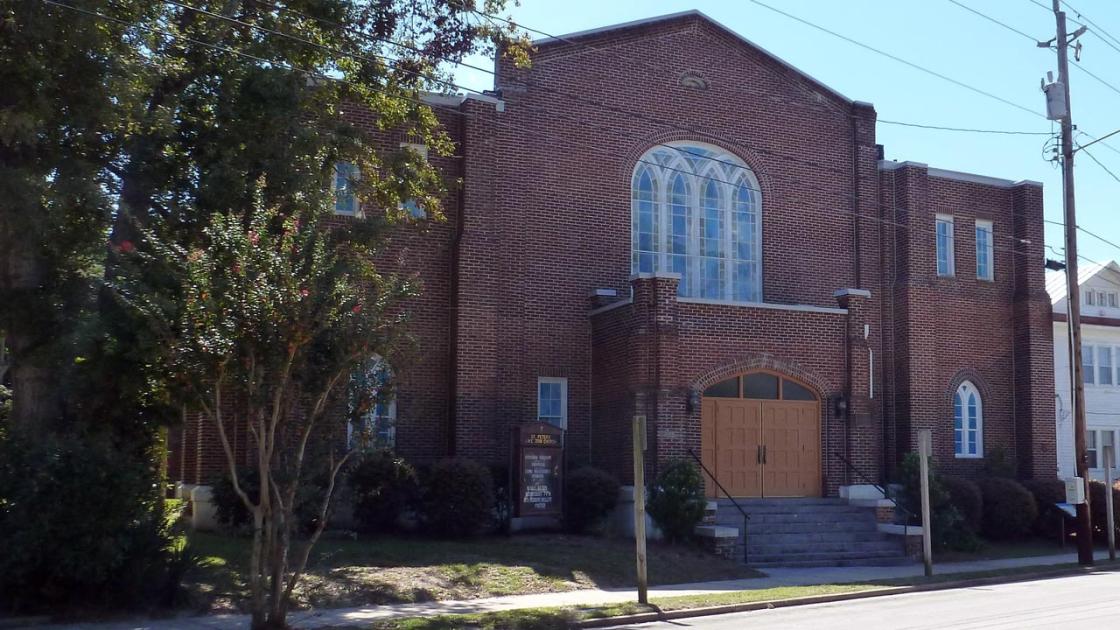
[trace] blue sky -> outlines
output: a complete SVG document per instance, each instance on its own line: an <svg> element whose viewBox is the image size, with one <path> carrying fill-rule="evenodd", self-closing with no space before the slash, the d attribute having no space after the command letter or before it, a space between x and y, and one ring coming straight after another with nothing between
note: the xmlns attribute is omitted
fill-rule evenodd
<svg viewBox="0 0 1120 630"><path fill-rule="evenodd" d="M1051 131L1051 122L890 60L744 0L649 0L641 2L589 0L526 0L506 11L520 24L557 35L696 8L850 98L873 103L880 119L943 126L1042 132ZM1043 114L1046 108L1039 81L1048 70L1056 72L1055 54L946 0L850 0L846 2L818 0L763 0L770 5ZM876 135L890 159L920 161L932 166L1018 180L1029 179L1045 183L1046 219L1062 221L1060 170L1042 156L1047 136L1009 136L927 130L880 124ZM1082 37L1081 66L1115 87L1115 91L1075 68L1071 70L1073 117L1078 129L1098 137L1120 128L1120 51L1106 45L1107 34L1091 32ZM1082 152L1075 162L1079 225L1120 244L1117 214L1120 204L1120 184ZM1028 0L958 0L1039 40L1054 37L1054 15ZM1107 33L1120 38L1120 3L1115 0L1068 0ZM1120 134L1088 150L1120 177ZM1120 250L1083 234L1078 242L1083 256L1095 260L1120 259ZM457 82L472 89L487 89L493 84L491 75L461 68ZM1060 257L1063 244L1062 228L1048 224L1045 243L1060 251L1046 250L1049 257ZM492 61L473 58L472 63L491 68ZM1067 9L1071 21L1079 16Z"/></svg>

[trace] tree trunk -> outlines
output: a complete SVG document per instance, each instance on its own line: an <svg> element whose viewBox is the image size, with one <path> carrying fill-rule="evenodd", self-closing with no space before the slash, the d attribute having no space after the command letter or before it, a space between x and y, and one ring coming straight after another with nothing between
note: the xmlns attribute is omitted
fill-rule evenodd
<svg viewBox="0 0 1120 630"><path fill-rule="evenodd" d="M47 266L39 251L34 236L17 234L12 221L10 216L2 224L0 238L0 292L5 298L3 326L5 330L10 357L10 374L13 392L12 408L10 423L14 431L27 434L49 430L59 415L61 406L54 370L50 357L49 346L54 337L53 325L54 313L45 302ZM3 208L4 213L14 212L13 208Z"/></svg>

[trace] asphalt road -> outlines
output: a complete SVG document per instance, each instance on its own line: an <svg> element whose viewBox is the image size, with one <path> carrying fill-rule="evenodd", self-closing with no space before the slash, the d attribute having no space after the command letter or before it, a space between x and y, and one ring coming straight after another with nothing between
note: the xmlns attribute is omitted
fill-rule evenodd
<svg viewBox="0 0 1120 630"><path fill-rule="evenodd" d="M843 602L766 610L620 627L665 630L696 628L711 630L789 630L802 628L816 630L980 630L995 629L1120 628L1120 573L1098 573L1026 582L890 596Z"/></svg>

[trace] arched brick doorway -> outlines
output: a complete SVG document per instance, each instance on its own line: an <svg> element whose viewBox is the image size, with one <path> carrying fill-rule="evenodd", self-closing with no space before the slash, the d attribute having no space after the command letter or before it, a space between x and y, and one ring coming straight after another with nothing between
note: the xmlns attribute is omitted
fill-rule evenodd
<svg viewBox="0 0 1120 630"><path fill-rule="evenodd" d="M737 375L711 385L704 390L701 410L701 445L703 463L733 497L821 497L821 451L820 396L807 385L787 375L767 370L754 370ZM709 478L707 485L708 496L715 497L719 491Z"/></svg>

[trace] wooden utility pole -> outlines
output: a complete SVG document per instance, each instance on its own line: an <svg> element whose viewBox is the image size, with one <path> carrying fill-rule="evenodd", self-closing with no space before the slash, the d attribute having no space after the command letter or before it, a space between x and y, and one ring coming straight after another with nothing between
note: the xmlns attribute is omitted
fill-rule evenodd
<svg viewBox="0 0 1120 630"><path fill-rule="evenodd" d="M648 585L647 572L645 496L646 492L644 478L644 455L646 439L646 419L644 415L635 415L633 421L633 460L634 468L633 472L634 480L634 522L636 546L636 561L638 596L639 603L648 605Z"/></svg>
<svg viewBox="0 0 1120 630"><path fill-rule="evenodd" d="M1116 561L1116 549L1113 495L1113 479L1112 472L1114 460L1114 446L1103 446L1104 457L1106 489L1105 493L1106 499L1106 525L1108 529L1109 561Z"/></svg>
<svg viewBox="0 0 1120 630"><path fill-rule="evenodd" d="M1080 319L1080 291L1078 280L1077 224L1075 211L1073 127L1071 112L1068 54L1070 39L1067 34L1066 15L1061 9L1061 0L1052 0L1057 26L1056 46L1058 59L1058 76L1064 98L1064 113L1060 116L1061 132L1061 163L1063 171L1066 267L1068 288L1067 293L1068 325L1071 331L1071 350L1076 473L1084 484L1089 475L1086 448L1086 426L1082 361L1082 345ZM1076 505L1078 561L1082 565L1093 565L1093 546L1090 513L1089 493L1085 491L1085 501Z"/></svg>
<svg viewBox="0 0 1120 630"><path fill-rule="evenodd" d="M924 429L919 432L920 485L922 528L923 526L923 553L924 573L926 577L931 577L933 573L932 556L932 539L930 509L929 480L929 459L932 453L932 430Z"/></svg>

